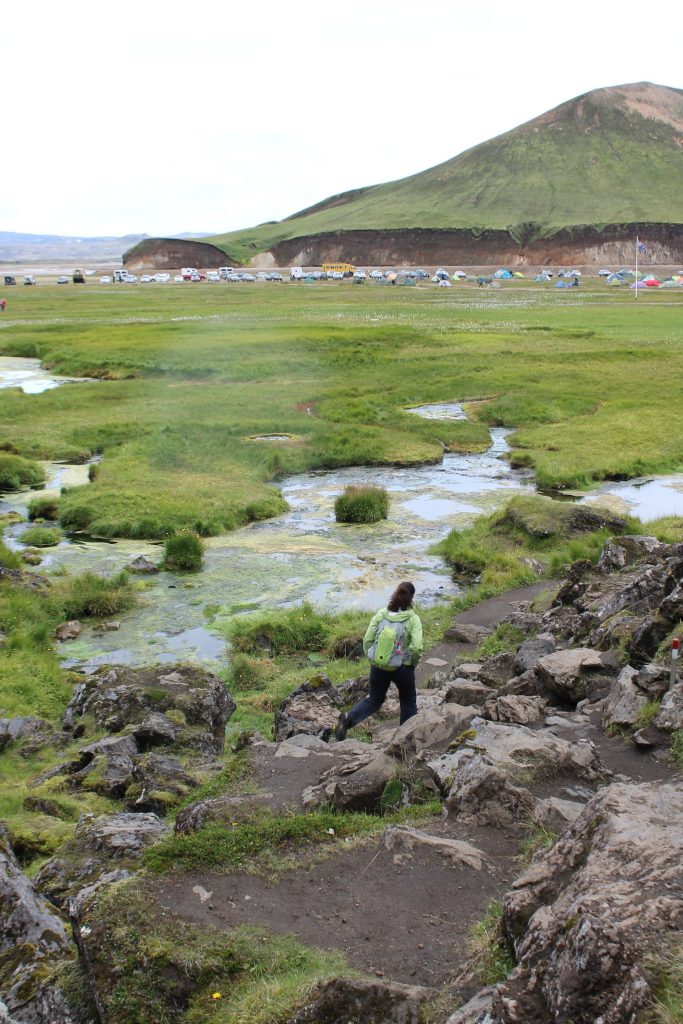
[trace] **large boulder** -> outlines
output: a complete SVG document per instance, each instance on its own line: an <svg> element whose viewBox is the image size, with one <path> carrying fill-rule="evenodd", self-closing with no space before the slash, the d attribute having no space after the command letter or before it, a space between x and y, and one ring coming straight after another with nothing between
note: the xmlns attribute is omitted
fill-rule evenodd
<svg viewBox="0 0 683 1024"><path fill-rule="evenodd" d="M453 781L446 800L446 805L449 815L487 825L503 828L526 821L533 816L536 806L535 798L528 790L513 783L502 769L498 768L485 757L468 751L460 753L454 764Z"/></svg>
<svg viewBox="0 0 683 1024"><path fill-rule="evenodd" d="M53 973L60 960L73 958L75 952L65 922L36 890L30 880L23 874L10 846L4 831L0 830L0 996L11 1014L24 1024L71 1024L72 1019L66 999L56 985Z"/></svg>
<svg viewBox="0 0 683 1024"><path fill-rule="evenodd" d="M508 980L497 986L490 1018L501 1024L547 1024L551 1021L597 1022L615 1024L637 1021L652 1003L656 981L655 959L667 956L670 939L683 928L683 782L673 783L615 784L600 791L548 852L536 858L503 900L503 931L514 947L518 965Z"/></svg>
<svg viewBox="0 0 683 1024"><path fill-rule="evenodd" d="M514 672L520 675L536 666L540 658L550 654L555 651L557 645L554 637L549 633L542 633L534 637L527 639L520 645L514 657L513 666Z"/></svg>
<svg viewBox="0 0 683 1024"><path fill-rule="evenodd" d="M369 758L361 757L359 763L352 762L342 769L333 769L319 790L336 811L374 811L380 808L387 785L396 778L398 765L394 759L382 753L374 752ZM309 797L308 804L312 805Z"/></svg>
<svg viewBox="0 0 683 1024"><path fill-rule="evenodd" d="M597 753L592 743L587 741L571 742L553 735L549 730L534 730L520 725L504 724L476 718L471 721L471 730L463 737L463 747L485 755L494 764L500 768L514 781L532 781L549 773L556 774L560 772L590 780L602 777L602 767Z"/></svg>
<svg viewBox="0 0 683 1024"><path fill-rule="evenodd" d="M58 854L45 863L34 878L36 888L60 908L67 909L71 900L79 902L83 895L93 891L94 886L106 882L117 881L129 875L129 870L140 858L147 847L170 833L169 827L157 815L149 813L117 813L109 815L84 815L77 824L73 839L61 847Z"/></svg>
<svg viewBox="0 0 683 1024"><path fill-rule="evenodd" d="M410 757L423 750L442 750L469 728L473 718L481 712L478 706L462 706L457 704L447 703L420 711L397 729L387 747L387 752L398 757Z"/></svg>
<svg viewBox="0 0 683 1024"><path fill-rule="evenodd" d="M586 678L593 675L609 675L614 673L617 664L612 655L581 647L557 651L541 657L536 664L536 672L542 687L550 697L563 702L575 704L586 696Z"/></svg>
<svg viewBox="0 0 683 1024"><path fill-rule="evenodd" d="M512 695L499 696L495 699L487 701L483 710L483 716L493 721L503 722L526 725L539 722L544 718L546 703L540 696Z"/></svg>
<svg viewBox="0 0 683 1024"><path fill-rule="evenodd" d="M221 754L224 748L226 724L237 706L220 679L208 671L189 665L158 665L134 669L124 666L104 666L77 686L64 714L64 728L80 735L88 724L111 733L138 730L144 749L155 743L163 744L172 741L176 749L183 749L197 757Z"/></svg>

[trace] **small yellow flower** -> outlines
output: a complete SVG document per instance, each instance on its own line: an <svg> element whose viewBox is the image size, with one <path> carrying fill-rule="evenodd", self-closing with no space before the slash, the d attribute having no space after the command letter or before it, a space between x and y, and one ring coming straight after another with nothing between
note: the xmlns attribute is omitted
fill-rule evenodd
<svg viewBox="0 0 683 1024"><path fill-rule="evenodd" d="M219 992L214 992L212 995L212 999L217 1000L221 998L221 993Z"/></svg>

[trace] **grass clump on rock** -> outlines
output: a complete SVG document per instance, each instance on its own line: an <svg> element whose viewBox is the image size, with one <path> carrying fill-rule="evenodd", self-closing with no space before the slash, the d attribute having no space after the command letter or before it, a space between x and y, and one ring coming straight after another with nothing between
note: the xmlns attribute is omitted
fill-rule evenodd
<svg viewBox="0 0 683 1024"><path fill-rule="evenodd" d="M55 546L62 540L63 535L61 529L54 527L45 527L36 525L28 528L21 536L20 540L27 545L40 548Z"/></svg>
<svg viewBox="0 0 683 1024"><path fill-rule="evenodd" d="M30 460L11 454L2 452L0 456L0 491L12 491L27 487L32 487L44 482L45 474L41 466Z"/></svg>
<svg viewBox="0 0 683 1024"><path fill-rule="evenodd" d="M166 570L197 571L201 570L203 563L205 546L200 537L195 533L189 531L176 534L166 539L164 546L163 566Z"/></svg>
<svg viewBox="0 0 683 1024"><path fill-rule="evenodd" d="M360 486L354 485L346 488L343 494L338 497L335 502L335 517L338 522L351 523L373 523L387 518L388 514L389 499L387 491L383 488L372 486Z"/></svg>

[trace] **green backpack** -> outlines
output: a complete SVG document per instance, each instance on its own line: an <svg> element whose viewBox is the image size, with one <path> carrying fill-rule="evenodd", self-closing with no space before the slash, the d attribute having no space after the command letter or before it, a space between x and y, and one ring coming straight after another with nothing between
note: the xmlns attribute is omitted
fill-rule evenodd
<svg viewBox="0 0 683 1024"><path fill-rule="evenodd" d="M405 632L405 622L391 620L387 618L383 618L378 625L373 643L367 652L371 664L380 669L388 670L399 667L403 664L404 655L403 640Z"/></svg>

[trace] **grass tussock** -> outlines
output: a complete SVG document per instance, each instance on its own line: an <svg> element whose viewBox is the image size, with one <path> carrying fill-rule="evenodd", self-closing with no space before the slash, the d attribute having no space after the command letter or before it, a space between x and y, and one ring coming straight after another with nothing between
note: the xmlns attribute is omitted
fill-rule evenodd
<svg viewBox="0 0 683 1024"><path fill-rule="evenodd" d="M389 499L388 492L384 488L372 486L350 486L345 488L344 493L336 498L334 508L337 522L357 524L373 523L388 518Z"/></svg>
<svg viewBox="0 0 683 1024"><path fill-rule="evenodd" d="M508 623L500 623L493 632L483 640L474 654L474 660L516 651L519 646L525 638L526 634L520 629Z"/></svg>
<svg viewBox="0 0 683 1024"><path fill-rule="evenodd" d="M184 532L168 537L164 544L163 567L168 570L175 571L185 571L196 572L201 570L203 564L205 547L201 539L196 533Z"/></svg>
<svg viewBox="0 0 683 1024"><path fill-rule="evenodd" d="M24 564L21 555L17 552L11 550L0 540L0 566L6 569L18 570L23 568Z"/></svg>
<svg viewBox="0 0 683 1024"><path fill-rule="evenodd" d="M45 495L31 499L28 508L28 517L30 521L41 519L50 520L56 520L58 516L59 498L55 495Z"/></svg>
<svg viewBox="0 0 683 1024"><path fill-rule="evenodd" d="M121 613L134 607L136 598L127 573L123 571L111 577L104 577L88 572L76 576L60 578L53 588L54 598L62 609L64 617L68 619L85 618L101 618Z"/></svg>
<svg viewBox="0 0 683 1024"><path fill-rule="evenodd" d="M672 733L671 742L671 754L673 762L679 770L683 771L683 730L677 730Z"/></svg>
<svg viewBox="0 0 683 1024"><path fill-rule="evenodd" d="M307 601L292 608L251 615L235 616L228 625L228 636L235 651L246 654L268 654L272 656L289 655L324 651L331 655L337 645L350 644L352 636L357 641L363 637L369 616L356 612L347 612L336 615L318 610Z"/></svg>
<svg viewBox="0 0 683 1024"><path fill-rule="evenodd" d="M24 488L37 486L45 481L45 471L37 463L22 457L4 452L0 452L0 491L15 491Z"/></svg>
<svg viewBox="0 0 683 1024"><path fill-rule="evenodd" d="M654 997L649 1011L644 1018L645 1024L683 1024L683 943L677 942L668 951L658 956L649 956L647 965L654 976Z"/></svg>
<svg viewBox="0 0 683 1024"><path fill-rule="evenodd" d="M62 540L63 535L61 529L35 525L30 527L22 533L20 538L21 542L27 545L40 548L55 546Z"/></svg>

